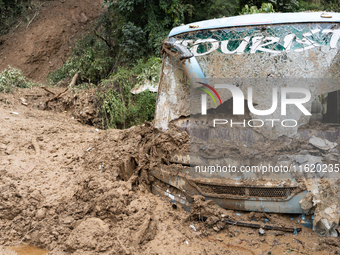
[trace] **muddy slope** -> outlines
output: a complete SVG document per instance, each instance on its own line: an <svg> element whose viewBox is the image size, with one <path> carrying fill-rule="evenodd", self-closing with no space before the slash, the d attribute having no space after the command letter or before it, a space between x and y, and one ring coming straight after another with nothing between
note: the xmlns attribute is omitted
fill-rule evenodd
<svg viewBox="0 0 340 255"><path fill-rule="evenodd" d="M1 43L0 48L0 71L6 69L8 65L22 70L25 76L35 81L41 82L45 82L48 73L55 70L59 67L67 60L71 53L71 48L74 44L74 40L81 37L86 31L91 23L103 12L102 4L103 0L84 0L80 1L72 0L57 0L53 1L43 1L43 6L36 17L27 28L27 24L20 26L13 32L0 38Z"/></svg>
<svg viewBox="0 0 340 255"><path fill-rule="evenodd" d="M82 125L66 112L59 113L32 109L22 100L25 90L21 90L14 95L0 95L0 114L1 124L0 139L1 143L0 178L0 244L9 246L25 242L51 250L51 254L123 254L142 253L149 254L156 253L169 254L170 248L175 255L182 252L199 254L204 250L210 253L225 253L219 245L202 243L197 246L198 240L188 227L182 223L187 221L189 214L180 209L174 210L170 201L152 195L143 181L123 182L118 169L123 161L139 154L138 143L148 144L148 137L153 136L153 129L150 125L131 128L126 131L111 130L106 132L98 130L88 125ZM34 94L34 90L26 91L28 95ZM166 135L164 140L173 138Z"/></svg>

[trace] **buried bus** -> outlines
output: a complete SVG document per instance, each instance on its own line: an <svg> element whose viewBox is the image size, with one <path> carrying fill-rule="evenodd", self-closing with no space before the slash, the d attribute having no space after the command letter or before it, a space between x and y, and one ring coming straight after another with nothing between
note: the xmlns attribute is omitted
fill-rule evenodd
<svg viewBox="0 0 340 255"><path fill-rule="evenodd" d="M157 180L152 187L153 193L167 195L188 209L194 195L201 195L227 209L283 213L312 213L316 206L321 214L315 216L314 227L320 234L333 235L339 220L339 195L323 196L330 192L320 183L326 180L333 181L332 187L338 186L337 177L339 171L337 141L339 137L340 108L339 93L339 65L340 13L316 13L282 13L245 15L198 22L174 28L162 45L163 61L154 124L158 129L167 130L171 124L190 135L190 151L179 150L171 155L171 164L151 171Z"/></svg>

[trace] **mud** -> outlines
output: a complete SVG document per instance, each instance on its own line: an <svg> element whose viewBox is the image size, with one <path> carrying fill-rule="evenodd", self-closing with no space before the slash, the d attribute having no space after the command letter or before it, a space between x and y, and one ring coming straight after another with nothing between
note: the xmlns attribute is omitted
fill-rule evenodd
<svg viewBox="0 0 340 255"><path fill-rule="evenodd" d="M191 151L192 155L198 155L202 157L209 158L234 158L251 160L266 159L272 159L274 163L274 161L280 156L284 154L296 154L301 151L305 150L306 152L313 148L306 139L290 139L286 137L283 137L274 141L260 142L256 144L252 145L245 145L244 143L237 141L225 141L219 138L212 138L208 140L203 140L196 137L191 137Z"/></svg>
<svg viewBox="0 0 340 255"><path fill-rule="evenodd" d="M44 255L48 253L48 251L46 250L41 249L33 246L27 245L17 245L19 246L14 246L6 247L6 250L13 251L15 255Z"/></svg>
<svg viewBox="0 0 340 255"><path fill-rule="evenodd" d="M92 1L90 0L81 1L69 0L55 0L53 1L41 1L42 7L39 11L28 27L23 23L12 32L0 38L2 43L0 47L0 72L8 67L8 65L20 69L26 77L38 82L45 82L48 74L61 66L68 58L71 54L75 40L81 38L82 35L88 31L93 21L99 17L104 11L101 0Z"/></svg>
<svg viewBox="0 0 340 255"><path fill-rule="evenodd" d="M156 168L163 164L170 164L170 153L175 152L189 152L189 135L172 128L166 133L161 132L148 123L125 130L97 130L92 126L82 124L75 119L71 110L63 106L68 94L51 104L48 109L42 110L39 105L51 96L36 88L31 90L20 90L10 95L0 95L0 230L0 248L23 244L27 244L47 250L51 255L86 254L243 254L292 253L327 254L336 251L336 238L323 238L314 233L312 229L301 226L297 215L292 220L286 215L237 212L223 209L201 197L196 197L190 214L178 206L174 206L170 198L155 196L150 191L150 187L156 180L150 173L150 169ZM223 224L224 219L238 221L263 223L266 218L270 221L265 224L303 228L297 236L290 233L267 230L263 236L255 229ZM79 109L84 109L86 100L79 100ZM27 99L27 105L22 104L21 98ZM179 169L184 166L177 165Z"/></svg>
<svg viewBox="0 0 340 255"><path fill-rule="evenodd" d="M167 133L160 132L149 123L126 130L101 130L93 90L80 91L70 89L54 100L48 101L66 89L62 88L47 88L50 92L41 88L20 89L13 94L0 95L0 254L11 255L46 252L51 255L138 254L321 254L338 253L339 239L319 237L311 228L303 226L301 217L276 214L237 212L223 209L199 196L194 198L191 214L184 210L167 197L154 195L150 192L151 186L160 182L149 172L164 165L176 168L175 175L183 171L183 165L171 163L171 153L185 153L190 151L188 134L170 126ZM9 65L22 69L25 75L36 81L45 81L46 75L60 66L70 54L73 43L102 12L101 1L44 1L44 7L51 7L37 15L28 28L19 26L14 33L2 37L0 71ZM257 229L224 224L226 219L236 221L291 227L299 227L303 230L296 235L279 231L266 231L261 235ZM282 140L282 144L268 144L269 148L276 148L266 156L271 157L287 151L296 151L304 145ZM249 147L235 152L235 144L228 143L226 148L235 156L259 157L261 153ZM173 117L188 116L188 104L180 104ZM178 77L178 84L186 84L186 79L183 70L178 68L174 77ZM175 91L182 96L188 92L187 88ZM174 188L169 188L172 195L179 191ZM224 105L230 110L230 102ZM306 219L311 220L311 215L306 215ZM258 147L265 147L267 142Z"/></svg>
<svg viewBox="0 0 340 255"><path fill-rule="evenodd" d="M16 97L14 97L10 94L1 95L0 100L4 103L6 108L11 109L11 105L18 104L26 105L27 107L42 110L47 110L59 113L63 113L63 115L68 116L80 123L96 127L101 129L102 125L97 109L96 92L95 88L84 91L72 88L71 88L54 100L51 100L57 95L65 91L65 88L55 87L49 87L44 89L40 87L34 87L27 92L25 89L18 89L16 92Z"/></svg>
<svg viewBox="0 0 340 255"><path fill-rule="evenodd" d="M5 255L18 255L16 252L4 247L0 246L0 254Z"/></svg>
<svg viewBox="0 0 340 255"><path fill-rule="evenodd" d="M300 126L299 129L316 130L327 131L327 130L331 131L338 130L338 125L336 126L334 126L334 124L323 123L319 121L317 121L310 123L306 123Z"/></svg>

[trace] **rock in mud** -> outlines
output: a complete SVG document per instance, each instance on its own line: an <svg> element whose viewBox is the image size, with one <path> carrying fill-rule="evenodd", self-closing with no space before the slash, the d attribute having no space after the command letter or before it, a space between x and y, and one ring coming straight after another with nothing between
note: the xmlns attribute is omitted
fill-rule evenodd
<svg viewBox="0 0 340 255"><path fill-rule="evenodd" d="M74 251L80 249L87 251L89 250L93 250L97 248L98 242L97 238L104 235L109 231L109 226L103 221L98 218L90 218L80 223L71 233L66 242L66 246L70 251Z"/></svg>
<svg viewBox="0 0 340 255"><path fill-rule="evenodd" d="M46 213L46 209L44 208L40 209L39 209L36 214L36 218L37 220L41 220L45 218Z"/></svg>
<svg viewBox="0 0 340 255"><path fill-rule="evenodd" d="M310 210L313 206L313 198L311 193L309 192L308 192L303 199L299 202L301 206L302 210L306 211L306 212Z"/></svg>
<svg viewBox="0 0 340 255"><path fill-rule="evenodd" d="M321 138L313 136L313 137L309 139L309 143L318 148L319 149L326 151L330 150L336 147L337 145L337 143L333 143L329 141L326 139Z"/></svg>
<svg viewBox="0 0 340 255"><path fill-rule="evenodd" d="M313 230L318 234L326 237L333 236L337 236L336 230L339 225L340 215L340 208L339 185L336 180L326 179L327 180L319 179L310 179L305 181L307 188L311 193L313 201L313 206L315 206L315 209L313 225Z"/></svg>

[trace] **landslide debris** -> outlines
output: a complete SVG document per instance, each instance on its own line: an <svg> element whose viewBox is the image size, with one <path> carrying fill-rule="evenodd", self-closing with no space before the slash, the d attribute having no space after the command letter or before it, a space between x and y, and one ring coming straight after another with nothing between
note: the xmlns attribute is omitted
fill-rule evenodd
<svg viewBox="0 0 340 255"><path fill-rule="evenodd" d="M302 226L302 231L296 236L278 231L265 231L265 236L260 236L259 230L223 224L222 219L250 222L255 220L259 223L268 218L270 224L293 227L300 226L297 215L292 221L287 215L248 213L225 210L199 196L194 203L191 215L179 206L174 207L171 199L153 195L150 191L150 186L155 180L149 170L169 162L169 154L175 150L188 151L188 134L171 128L166 134L157 130L149 123L124 130L101 130L91 126L79 123L69 111L54 111L63 99L50 104L51 110L41 111L35 103L43 102L52 95L39 96L38 88L30 90L19 90L13 94L0 94L0 247L26 243L49 250L49 254L67 255L74 254L231 254L260 254L275 250L282 253L294 250L312 254L324 238L318 236L310 229ZM334 244L323 243L324 249L318 254L329 254ZM27 105L23 104L21 98L26 98Z"/></svg>
<svg viewBox="0 0 340 255"><path fill-rule="evenodd" d="M23 24L9 34L0 37L0 71L6 69L9 65L21 70L26 77L36 82L45 82L48 74L62 65L70 56L75 39L79 39L84 32L88 29L89 25L101 15L104 10L102 7L103 0L84 0L80 1L70 0L56 0L52 1L42 1L42 8L32 21L29 26Z"/></svg>

